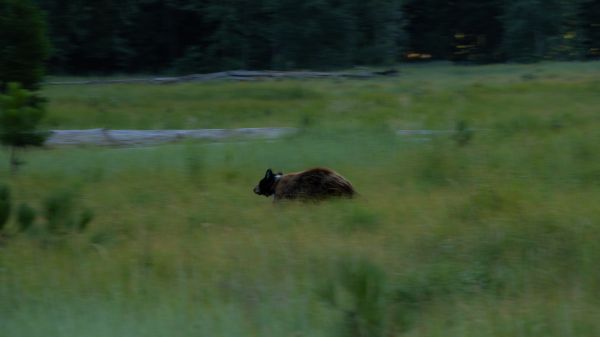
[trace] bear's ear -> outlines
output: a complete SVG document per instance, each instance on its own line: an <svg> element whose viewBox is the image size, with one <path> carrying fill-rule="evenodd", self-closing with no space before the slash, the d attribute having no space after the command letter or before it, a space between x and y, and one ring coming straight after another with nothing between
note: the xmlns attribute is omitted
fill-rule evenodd
<svg viewBox="0 0 600 337"><path fill-rule="evenodd" d="M272 176L273 176L273 173L271 169L270 168L266 171L265 178L268 179Z"/></svg>

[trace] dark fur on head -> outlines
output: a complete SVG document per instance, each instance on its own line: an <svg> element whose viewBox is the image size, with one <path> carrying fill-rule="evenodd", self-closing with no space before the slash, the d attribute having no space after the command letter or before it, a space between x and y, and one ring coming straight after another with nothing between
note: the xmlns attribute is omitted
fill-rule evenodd
<svg viewBox="0 0 600 337"><path fill-rule="evenodd" d="M281 171L275 175L270 168L266 172L264 178L260 181L258 185L254 187L253 192L259 195L264 195L265 197L269 197L275 193L275 186L277 181L277 177L282 175Z"/></svg>

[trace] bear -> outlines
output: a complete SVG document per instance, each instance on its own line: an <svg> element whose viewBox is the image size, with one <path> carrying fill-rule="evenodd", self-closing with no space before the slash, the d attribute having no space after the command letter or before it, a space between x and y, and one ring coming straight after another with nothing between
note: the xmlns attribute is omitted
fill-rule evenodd
<svg viewBox="0 0 600 337"><path fill-rule="evenodd" d="M356 193L351 183L346 179L331 169L318 167L299 172L286 174L279 172L275 174L270 168L266 172L264 177L253 190L256 194L268 197L272 196L275 202L282 200L300 200L304 201L313 200L317 201L332 197L341 197L352 198Z"/></svg>

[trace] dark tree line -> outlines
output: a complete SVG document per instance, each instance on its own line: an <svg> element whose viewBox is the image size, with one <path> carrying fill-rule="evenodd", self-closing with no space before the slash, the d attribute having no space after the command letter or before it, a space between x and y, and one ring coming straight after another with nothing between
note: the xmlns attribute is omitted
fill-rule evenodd
<svg viewBox="0 0 600 337"><path fill-rule="evenodd" d="M432 59L479 63L509 61L528 62L546 59L581 59L600 56L600 0L277 0L35 0L46 13L53 53L49 61L50 71L68 73L163 72L201 72L228 69L262 69L335 68L357 65L383 65L410 59Z"/></svg>
<svg viewBox="0 0 600 337"><path fill-rule="evenodd" d="M36 89L44 74L44 61L48 54L48 40L45 34L46 28L42 14L38 8L30 2L17 0L0 0L0 94L4 92L10 82L16 82L28 89Z"/></svg>
<svg viewBox="0 0 600 337"><path fill-rule="evenodd" d="M545 59L560 60L567 60L600 57L600 0L452 0L448 1L434 0L407 0L404 9L408 17L407 31L409 36L409 48L418 52L430 54L433 58L472 62L499 62L504 61L531 62Z"/></svg>
<svg viewBox="0 0 600 337"><path fill-rule="evenodd" d="M38 130L38 126L45 113L44 105L45 101L36 91L44 74L44 62L48 54L48 39L46 35L46 27L43 16L39 8L29 1L23 0L0 0L0 144L10 149L9 161L11 172L15 173L22 162L17 156L17 149L33 146L38 146L42 144L47 134ZM5 219L0 215L0 231Z"/></svg>

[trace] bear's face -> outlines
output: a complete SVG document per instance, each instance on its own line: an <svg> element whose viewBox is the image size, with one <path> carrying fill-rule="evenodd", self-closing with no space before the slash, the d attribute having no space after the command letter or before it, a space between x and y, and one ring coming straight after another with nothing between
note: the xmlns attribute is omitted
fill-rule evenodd
<svg viewBox="0 0 600 337"><path fill-rule="evenodd" d="M277 180L277 175L274 174L271 169L268 169L263 179L253 189L254 193L268 197L274 194L275 190L274 186Z"/></svg>

